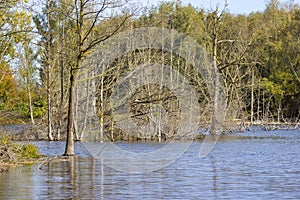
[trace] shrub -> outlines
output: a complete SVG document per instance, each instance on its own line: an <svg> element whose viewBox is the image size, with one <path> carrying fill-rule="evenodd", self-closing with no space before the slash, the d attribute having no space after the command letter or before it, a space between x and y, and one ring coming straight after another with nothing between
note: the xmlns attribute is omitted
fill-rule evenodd
<svg viewBox="0 0 300 200"><path fill-rule="evenodd" d="M36 145L32 144L24 144L16 143L12 141L10 136L7 134L3 132L1 133L0 131L0 161L3 162L13 162L24 161L24 159L36 159L42 157L42 155L38 153L38 148Z"/></svg>
<svg viewBox="0 0 300 200"><path fill-rule="evenodd" d="M29 158L27 159L34 158L40 158L41 156L38 151L38 147L36 145L30 144L23 144L19 153L24 157L22 158Z"/></svg>

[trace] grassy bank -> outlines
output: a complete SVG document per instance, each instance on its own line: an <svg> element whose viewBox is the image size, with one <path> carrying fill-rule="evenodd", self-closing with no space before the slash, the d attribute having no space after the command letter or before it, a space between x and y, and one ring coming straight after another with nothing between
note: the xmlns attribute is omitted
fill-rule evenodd
<svg viewBox="0 0 300 200"><path fill-rule="evenodd" d="M5 171L9 165L11 165L21 163L25 163L34 162L42 158L43 157L39 152L37 146L36 146L32 144L22 143L24 144L13 142L13 141L10 135L4 132L0 132L0 172Z"/></svg>

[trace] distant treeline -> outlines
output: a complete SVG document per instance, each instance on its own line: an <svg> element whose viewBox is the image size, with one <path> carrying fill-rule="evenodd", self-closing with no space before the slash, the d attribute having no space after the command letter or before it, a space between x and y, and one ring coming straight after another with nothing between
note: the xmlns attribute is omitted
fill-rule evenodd
<svg viewBox="0 0 300 200"><path fill-rule="evenodd" d="M79 69L86 58L97 46L119 32L141 27L162 27L176 30L189 36L199 43L211 56L224 80L227 102L226 121L231 122L238 122L298 121L300 114L300 6L290 1L281 4L278 0L271 0L266 6L264 11L247 14L233 14L226 11L231 6L209 10L184 5L179 1L165 2L150 8L136 8L136 4L121 1L73 0L48 0L37 2L33 7L20 0L8 0L0 4L0 123L14 123L23 121L42 124L47 131L49 139L60 139L67 131L69 136L75 133L75 138L81 139L76 128L76 81L80 73ZM112 140L121 134L114 126L114 121L109 102L111 93L120 76L142 63L163 63L173 66L187 78L198 94L200 110L209 116L211 100L202 77L191 66L182 59L163 51L150 50L141 52L135 51L117 59L108 72L101 74L99 86L99 97L96 103L99 110L99 119L104 137ZM155 122L152 105L158 104L165 109L167 122L164 135L173 133L179 120L178 102L171 91L153 83L137 90L130 104L132 117L139 126ZM210 117L201 120L209 123Z"/></svg>

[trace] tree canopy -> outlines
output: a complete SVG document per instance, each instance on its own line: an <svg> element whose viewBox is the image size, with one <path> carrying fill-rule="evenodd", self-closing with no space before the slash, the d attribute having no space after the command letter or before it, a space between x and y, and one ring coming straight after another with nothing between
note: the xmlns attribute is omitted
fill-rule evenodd
<svg viewBox="0 0 300 200"><path fill-rule="evenodd" d="M165 2L146 10L140 15L136 15L136 6L127 1L67 0L47 0L39 2L39 10L28 9L27 2L19 0L0 1L0 118L2 123L8 123L15 118L34 122L33 118L39 119L41 123L53 128L47 132L55 135L49 137L60 139L60 133L66 132L76 135L76 139L80 139L76 129L76 110L78 106L76 99L76 82L80 68L84 60L94 49L112 36L122 31L140 27L162 27L176 30L193 38L215 59L217 70L223 75L226 91L228 108L227 112L228 120L257 121L274 121L299 120L300 108L300 6L292 2L281 3L277 0L270 1L266 6L264 11L247 14L234 14L227 12L225 8L217 8L209 12L203 8L196 8L191 5L184 5L179 1ZM129 55L118 58L112 71L103 73L99 90L99 119L102 123L103 133L108 138L113 139L112 132L117 134L109 106L109 98L114 84L120 76L143 60L154 61L162 61L177 66L178 71L186 77L198 92L199 106L203 110L207 109L205 105L211 103L201 77L180 58L176 58L164 52L152 51L146 52L133 52ZM136 102L132 102L132 109L135 113L136 120L142 124L149 120L146 115L150 108L149 102L163 99L157 88L153 85L139 90L141 94L135 94L136 98L147 98L142 96L148 93L148 100L140 105ZM166 104L169 110L176 110L176 102L170 103L170 98L165 98ZM172 96L166 89L166 94ZM176 113L172 117L176 118Z"/></svg>

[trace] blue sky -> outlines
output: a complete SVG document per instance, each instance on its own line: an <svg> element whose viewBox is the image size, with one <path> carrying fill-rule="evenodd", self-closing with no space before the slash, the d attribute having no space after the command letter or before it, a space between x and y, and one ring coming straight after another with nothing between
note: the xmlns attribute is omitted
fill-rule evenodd
<svg viewBox="0 0 300 200"><path fill-rule="evenodd" d="M228 9L231 13L238 14L248 14L254 11L262 11L265 9L266 5L271 0L227 0L228 4L229 4ZM224 5L225 0L181 0L184 5L190 4L189 3L196 7L201 8L205 8L206 10L210 10L216 7L217 4L221 9ZM151 0L147 2L155 5L159 2L161 2L161 0ZM300 0L294 0L294 3L296 3L300 4ZM290 0L280 0L280 2L287 2ZM145 5L147 1L140 0L140 1L145 3Z"/></svg>

